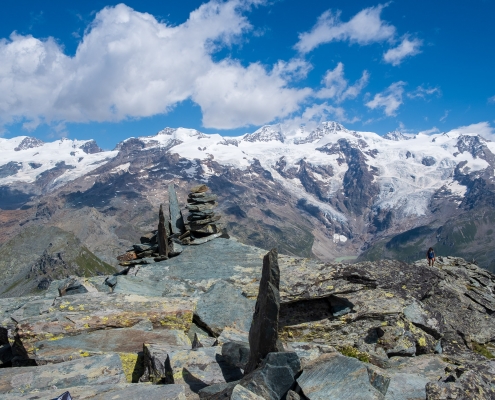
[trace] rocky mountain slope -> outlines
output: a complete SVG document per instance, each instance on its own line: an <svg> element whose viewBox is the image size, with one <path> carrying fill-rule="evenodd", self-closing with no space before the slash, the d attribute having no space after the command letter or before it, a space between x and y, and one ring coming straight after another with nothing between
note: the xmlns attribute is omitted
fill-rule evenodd
<svg viewBox="0 0 495 400"><path fill-rule="evenodd" d="M494 154L495 144L476 135L452 132L430 135L409 135L396 132L381 136L371 132L352 132L336 122L325 122L312 131L284 132L280 126L266 126L251 134L229 138L188 129L165 129L154 136L126 139L112 151L103 151L92 141L63 140L49 143L26 137L0 140L0 225L0 243L4 243L31 225L54 226L74 234L88 249L105 262L112 263L121 248L131 244L132 238L150 229L160 203L167 201L167 185L175 182L181 204L185 207L186 189L193 184L207 183L218 196L229 232L243 242L267 249L278 246L281 253L308 257L315 256L322 260L351 259L359 256L361 260L398 259L410 262L422 257L427 247L434 246L439 255L446 254L462 256L490 270L495 270L495 253L493 225L495 218Z"/></svg>
<svg viewBox="0 0 495 400"><path fill-rule="evenodd" d="M204 244L185 247L181 254L168 260L132 266L118 274L53 281L48 289L36 296L0 299L0 363L0 397L12 399L54 398L67 390L76 399L136 398L161 399L258 399L270 400L371 399L388 400L425 399L492 399L495 395L495 363L493 359L495 331L495 275L459 258L442 256L433 268L423 260L411 264L395 261L366 262L354 264L332 263L280 255L272 251L263 259L266 251L228 239L217 238ZM280 348L266 355L247 376L243 374L255 342L265 340L265 336L255 337L260 326L273 329L272 334L278 335ZM258 314L267 318L253 330Z"/></svg>

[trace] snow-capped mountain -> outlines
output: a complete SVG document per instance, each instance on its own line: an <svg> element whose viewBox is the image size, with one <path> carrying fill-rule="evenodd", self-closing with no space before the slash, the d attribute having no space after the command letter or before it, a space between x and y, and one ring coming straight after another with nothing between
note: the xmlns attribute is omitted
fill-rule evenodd
<svg viewBox="0 0 495 400"><path fill-rule="evenodd" d="M231 231L246 242L264 246L279 245L286 252L303 255L313 254L323 259L359 256L370 258L384 256L408 258L422 255L424 246L458 250L460 255L477 257L489 267L488 255L472 244L483 236L483 243L491 243L489 226L495 217L495 191L494 186L495 144L476 135L454 134L414 135L392 132L384 136L371 132L352 131L335 122L324 122L311 132L285 133L280 125L265 126L253 133L237 137L225 137L182 128L167 128L152 136L126 139L112 151L101 151L94 141L61 140L49 143L26 137L0 140L0 194L0 208L31 210L35 217L27 215L25 223L42 218L70 230L59 218L68 209L78 211L91 206L101 214L102 224L116 224L112 232L116 241L125 239L117 227L125 225L134 230L144 229L149 213L165 200L166 184L174 182L182 195L192 183L205 182L218 194ZM132 214L132 220L115 221L115 215ZM42 207L49 208L48 218Z"/></svg>

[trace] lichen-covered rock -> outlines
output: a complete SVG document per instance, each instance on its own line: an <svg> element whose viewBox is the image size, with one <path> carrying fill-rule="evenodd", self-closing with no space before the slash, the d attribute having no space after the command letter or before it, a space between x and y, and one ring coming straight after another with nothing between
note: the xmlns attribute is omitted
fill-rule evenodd
<svg viewBox="0 0 495 400"><path fill-rule="evenodd" d="M121 383L126 383L126 378L119 355L115 354L111 355L102 355L51 365L31 367L15 368L5 368L0 371L0 393L5 395L16 394L22 394L28 391L48 389L54 387L60 390L71 386L116 384Z"/></svg>

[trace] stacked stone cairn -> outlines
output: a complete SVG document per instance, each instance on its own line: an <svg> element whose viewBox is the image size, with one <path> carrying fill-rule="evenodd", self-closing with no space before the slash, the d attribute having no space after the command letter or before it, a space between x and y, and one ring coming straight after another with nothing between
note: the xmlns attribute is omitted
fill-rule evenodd
<svg viewBox="0 0 495 400"><path fill-rule="evenodd" d="M187 199L189 214L187 218L188 222L186 226L190 232L190 236L185 244L199 244L211 240L224 234L224 226L218 222L222 216L216 214L214 210L218 205L216 195L209 192L209 188L205 184L192 187Z"/></svg>
<svg viewBox="0 0 495 400"><path fill-rule="evenodd" d="M224 232L222 226L216 222L222 217L215 214L214 210L217 206L217 196L208 192L209 188L205 185L199 185L191 188L187 201L187 209L189 210L188 223L185 224L178 201L176 192L173 184L168 186L169 202L168 213L164 212L163 206L160 204L158 229L142 236L139 244L135 244L122 255L118 256L119 265L126 267L141 264L149 264L177 256L182 252L182 245L195 245L204 243L221 236L228 237Z"/></svg>

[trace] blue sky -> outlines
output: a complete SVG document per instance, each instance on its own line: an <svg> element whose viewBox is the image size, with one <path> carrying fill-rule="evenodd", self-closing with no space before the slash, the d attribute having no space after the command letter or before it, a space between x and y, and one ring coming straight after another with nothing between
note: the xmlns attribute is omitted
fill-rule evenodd
<svg viewBox="0 0 495 400"><path fill-rule="evenodd" d="M303 125L309 128L322 121L335 119L351 129L373 131L381 134L396 129L408 132L446 131L463 126L492 138L495 124L495 61L493 20L495 5L493 0L445 1L406 0L391 2L352 1L240 0L203 2L190 0L185 2L130 1L123 3L108 1L20 1L2 3L0 15L0 131L3 138L29 134L48 141L64 136L81 139L95 138L102 147L109 149L127 137L153 134L166 126L195 128L204 132L236 135L253 131L264 124L281 123L289 131Z"/></svg>

